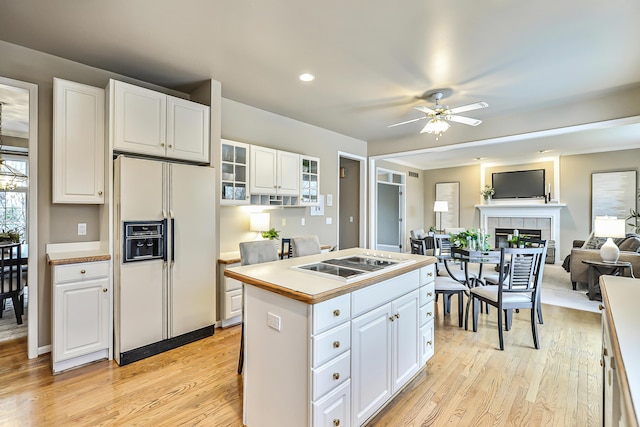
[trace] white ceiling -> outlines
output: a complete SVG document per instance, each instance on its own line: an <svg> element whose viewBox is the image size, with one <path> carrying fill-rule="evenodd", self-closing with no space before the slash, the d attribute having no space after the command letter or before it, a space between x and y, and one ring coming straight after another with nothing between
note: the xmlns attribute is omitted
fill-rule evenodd
<svg viewBox="0 0 640 427"><path fill-rule="evenodd" d="M444 87L450 95L442 102L452 107L485 100L490 107L462 114L490 123L504 115L539 110L640 85L640 24L640 2L633 0L539 0L455 0L451 2L424 0L397 2L386 0L326 0L320 3L303 0L106 0L14 1L0 0L0 39L163 86L188 91L210 77L221 82L224 97L366 141L399 140L418 133L424 121L391 128L386 126L422 115L411 107L432 104L416 97ZM566 134L549 148L542 139L524 139L518 143L482 145L482 149L430 153L430 166L425 166L417 155L411 157L412 164L423 168L468 162L475 157L492 157L502 162L525 144L568 153ZM623 147L638 146L637 138L622 135L638 135L637 125L623 131L614 145ZM581 135L577 147L573 137L571 150L591 150L589 136ZM305 71L317 75L313 83L301 83L296 77ZM433 146L433 135L420 135ZM434 155L444 156L441 163L434 162Z"/></svg>

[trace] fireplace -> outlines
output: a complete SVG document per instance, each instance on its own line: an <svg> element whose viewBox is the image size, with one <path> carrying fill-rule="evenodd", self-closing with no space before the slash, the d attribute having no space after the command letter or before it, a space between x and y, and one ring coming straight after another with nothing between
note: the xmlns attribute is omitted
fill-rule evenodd
<svg viewBox="0 0 640 427"><path fill-rule="evenodd" d="M495 248L509 247L508 237L515 235L515 228L495 228ZM524 238L537 239L541 239L542 235L542 230L538 229L517 229L520 237Z"/></svg>

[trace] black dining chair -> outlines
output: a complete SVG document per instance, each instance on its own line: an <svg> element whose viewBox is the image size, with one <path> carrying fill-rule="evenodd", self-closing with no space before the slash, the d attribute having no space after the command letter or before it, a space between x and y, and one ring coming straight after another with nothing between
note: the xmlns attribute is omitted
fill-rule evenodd
<svg viewBox="0 0 640 427"><path fill-rule="evenodd" d="M289 258L293 257L292 253L292 249L291 238L281 238L281 240L280 259Z"/></svg>
<svg viewBox="0 0 640 427"><path fill-rule="evenodd" d="M0 244L0 308L4 309L6 300L11 298L16 319L18 325L23 323L22 318L24 311L24 284L22 278L22 268L21 243L11 243L9 244ZM2 310L0 310L0 317L2 317Z"/></svg>

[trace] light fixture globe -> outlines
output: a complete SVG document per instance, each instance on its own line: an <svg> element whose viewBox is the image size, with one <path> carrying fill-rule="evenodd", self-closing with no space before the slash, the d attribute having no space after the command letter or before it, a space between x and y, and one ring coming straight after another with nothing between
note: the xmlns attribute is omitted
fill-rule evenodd
<svg viewBox="0 0 640 427"><path fill-rule="evenodd" d="M444 120L438 117L431 118L422 130L421 133L425 133L434 134L440 136L450 128L450 124Z"/></svg>

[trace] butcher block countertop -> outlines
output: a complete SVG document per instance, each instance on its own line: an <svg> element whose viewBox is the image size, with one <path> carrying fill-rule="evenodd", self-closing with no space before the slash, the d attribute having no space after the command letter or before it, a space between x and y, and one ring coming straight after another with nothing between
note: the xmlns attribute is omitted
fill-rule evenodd
<svg viewBox="0 0 640 427"><path fill-rule="evenodd" d="M252 285L287 297L310 304L318 303L389 279L434 263L438 260L434 257L402 253L386 252L360 248L353 248L344 250L302 257L293 258L258 264L230 268L225 270L225 276L236 279L246 284ZM311 264L330 259L348 257L359 255L406 260L390 268L380 270L358 276L348 281L330 277L314 272L291 268L297 266Z"/></svg>

